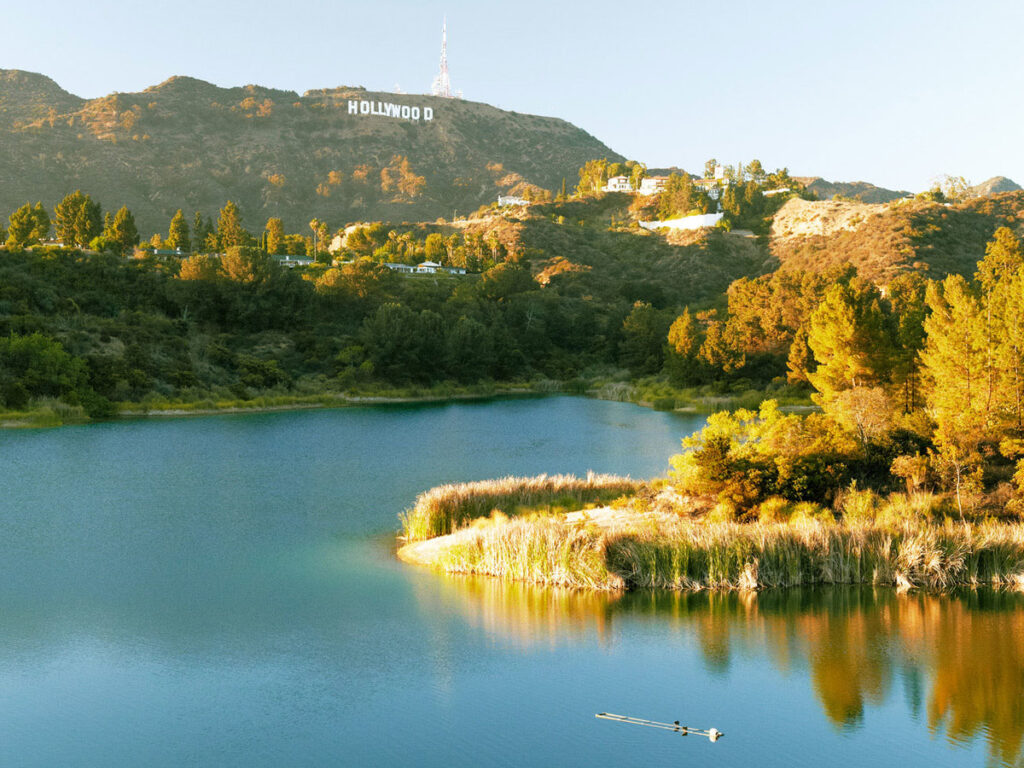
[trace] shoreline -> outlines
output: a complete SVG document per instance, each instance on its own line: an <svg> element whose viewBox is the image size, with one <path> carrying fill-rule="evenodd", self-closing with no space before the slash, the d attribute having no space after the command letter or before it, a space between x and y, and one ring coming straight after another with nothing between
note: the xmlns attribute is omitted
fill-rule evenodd
<svg viewBox="0 0 1024 768"><path fill-rule="evenodd" d="M117 412L108 417L89 417L82 405L70 405L58 400L44 400L25 411L0 411L0 429L22 429L45 428L143 418L170 418L224 414L255 413L375 405L455 402L520 397L544 397L554 395L577 396L612 402L624 402L653 410L684 415L698 415L746 407L756 407L762 400L778 395L767 390L753 389L731 395L720 395L697 389L683 390L665 389L665 384L643 380L611 382L598 376L587 379L556 380L544 379L527 382L492 382L475 385L442 384L431 387L380 388L375 390L371 387L350 393L329 390L304 394L277 394L270 392L245 400L219 398L213 395L191 401L156 401L150 406L143 402L124 401L113 404ZM779 411L806 412L818 409L800 397L791 397L779 407Z"/></svg>
<svg viewBox="0 0 1024 768"><path fill-rule="evenodd" d="M770 522L713 521L707 517L708 500L687 498L676 508L623 501L584 510L548 513L525 508L521 516L509 517L501 513L465 520L462 526L438 535L400 538L395 556L406 564L454 574L488 576L499 580L618 593L639 589L663 589L680 592L713 591L747 591L821 585L870 585L938 593L984 587L1024 592L1024 523L1010 520L963 523L948 519L915 518L896 522L802 518ZM420 496L417 505L434 493L436 489Z"/></svg>

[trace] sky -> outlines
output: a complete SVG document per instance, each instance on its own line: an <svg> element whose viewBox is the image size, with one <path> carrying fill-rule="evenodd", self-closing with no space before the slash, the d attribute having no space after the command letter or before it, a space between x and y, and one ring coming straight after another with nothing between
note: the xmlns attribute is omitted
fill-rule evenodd
<svg viewBox="0 0 1024 768"><path fill-rule="evenodd" d="M41 72L83 98L143 90L174 75L188 75L223 86L254 84L297 91L348 85L425 94L438 70L442 20L447 16L451 81L469 99L516 111L566 118L617 152L653 167L676 166L699 172L711 156L728 165L758 158L766 168L788 167L790 173L843 181L863 180L894 189L924 190L941 174L963 176L973 183L1001 174L1024 184L1024 5L1020 0L867 0L679 1L638 3L562 0L500 2L376 0L356 3L339 0L180 0L172 5L104 0L7 4L0 18L0 68Z"/></svg>

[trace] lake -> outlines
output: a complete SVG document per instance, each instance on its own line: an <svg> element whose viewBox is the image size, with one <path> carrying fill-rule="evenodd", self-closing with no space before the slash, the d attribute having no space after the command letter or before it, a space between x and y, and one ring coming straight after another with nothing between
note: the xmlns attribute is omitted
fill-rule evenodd
<svg viewBox="0 0 1024 768"><path fill-rule="evenodd" d="M442 575L403 565L393 557L397 516L419 492L438 483L516 474L600 471L643 477L663 474L682 437L702 425L699 417L655 412L627 404L560 397L419 406L398 406L119 422L45 431L0 431L0 766L752 766L885 765L915 766L1020 766L1024 736L1024 595L983 591L942 597L860 588L788 590L755 594L588 594ZM726 732L719 742L596 719L601 710Z"/></svg>

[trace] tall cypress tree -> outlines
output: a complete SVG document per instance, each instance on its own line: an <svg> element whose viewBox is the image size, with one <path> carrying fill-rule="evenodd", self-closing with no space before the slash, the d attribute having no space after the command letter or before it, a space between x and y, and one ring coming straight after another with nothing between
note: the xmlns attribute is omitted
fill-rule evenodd
<svg viewBox="0 0 1024 768"><path fill-rule="evenodd" d="M247 246L251 238L241 224L241 214L236 204L229 199L219 213L216 232L218 241L218 246L222 251L233 246Z"/></svg>
<svg viewBox="0 0 1024 768"><path fill-rule="evenodd" d="M133 215L126 206L122 206L114 216L112 224L112 232L113 238L118 244L121 250L122 254L126 254L134 248L139 242L139 237L136 224Z"/></svg>
<svg viewBox="0 0 1024 768"><path fill-rule="evenodd" d="M191 242L189 234L189 229L182 210L179 208L170 221L168 236L165 242L168 248L173 249L179 249L183 251L191 251Z"/></svg>

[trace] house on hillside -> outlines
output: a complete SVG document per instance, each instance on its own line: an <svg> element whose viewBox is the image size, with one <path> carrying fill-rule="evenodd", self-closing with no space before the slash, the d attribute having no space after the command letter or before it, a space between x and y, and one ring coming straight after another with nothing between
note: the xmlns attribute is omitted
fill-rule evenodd
<svg viewBox="0 0 1024 768"><path fill-rule="evenodd" d="M668 176L653 176L651 177L646 177L641 180L639 191L639 195L653 195L663 191L667 183Z"/></svg>
<svg viewBox="0 0 1024 768"><path fill-rule="evenodd" d="M386 263L383 265L393 272L413 274L416 270L415 266L399 263Z"/></svg>
<svg viewBox="0 0 1024 768"><path fill-rule="evenodd" d="M526 206L530 205L530 202L524 198L511 195L503 195L498 197L498 207L511 206Z"/></svg>
<svg viewBox="0 0 1024 768"><path fill-rule="evenodd" d="M604 189L605 192L631 192L632 190L627 176L623 175L613 177L609 178Z"/></svg>
<svg viewBox="0 0 1024 768"><path fill-rule="evenodd" d="M314 259L306 257L290 256L275 256L274 258L278 261L279 265L286 268L293 269L297 267L308 267L314 263Z"/></svg>
<svg viewBox="0 0 1024 768"><path fill-rule="evenodd" d="M430 261L425 261L417 266L415 270L417 274L435 274L442 266L438 263Z"/></svg>
<svg viewBox="0 0 1024 768"><path fill-rule="evenodd" d="M723 187L729 186L729 181L727 178L717 179L712 179L703 178L699 179L693 179L694 186L701 188L707 193L712 200L719 200Z"/></svg>

